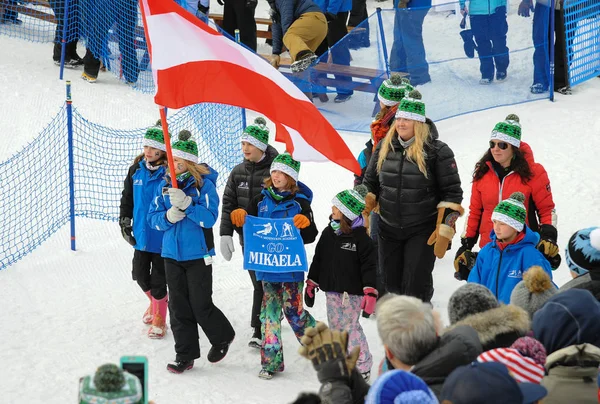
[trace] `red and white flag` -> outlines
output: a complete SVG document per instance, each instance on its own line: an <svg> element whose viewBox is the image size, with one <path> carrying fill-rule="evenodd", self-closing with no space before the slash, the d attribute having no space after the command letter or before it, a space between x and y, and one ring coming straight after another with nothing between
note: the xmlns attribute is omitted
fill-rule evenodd
<svg viewBox="0 0 600 404"><path fill-rule="evenodd" d="M188 12L171 0L140 0L148 47L156 88L155 101L158 105L175 109L202 102L226 104L246 108L262 114L276 124L276 140L285 143L287 149L297 161L318 162L329 160L360 175L360 165L337 132L300 90L262 58L225 37Z"/></svg>

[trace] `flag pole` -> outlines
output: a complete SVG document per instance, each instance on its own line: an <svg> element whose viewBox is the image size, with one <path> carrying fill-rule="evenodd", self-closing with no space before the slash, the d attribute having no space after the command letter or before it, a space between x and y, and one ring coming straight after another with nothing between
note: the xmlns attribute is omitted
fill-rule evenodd
<svg viewBox="0 0 600 404"><path fill-rule="evenodd" d="M163 132L165 142L168 164L169 173L171 178L171 184L173 188L177 188L177 181L173 159L171 144L168 128L166 109L166 107L161 107L160 112L161 124Z"/></svg>

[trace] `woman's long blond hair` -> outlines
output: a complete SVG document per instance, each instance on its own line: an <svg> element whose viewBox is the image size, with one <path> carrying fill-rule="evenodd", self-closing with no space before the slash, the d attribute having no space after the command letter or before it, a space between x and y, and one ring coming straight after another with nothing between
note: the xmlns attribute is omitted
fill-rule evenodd
<svg viewBox="0 0 600 404"><path fill-rule="evenodd" d="M187 171L194 177L195 181L194 186L198 189L200 189L203 183L201 176L209 174L210 170L206 166L202 164L196 164L187 160L183 160L185 166ZM169 185L171 180L171 179L167 175L166 180Z"/></svg>
<svg viewBox="0 0 600 404"><path fill-rule="evenodd" d="M406 155L408 160L416 164L425 177L428 178L427 166L425 161L426 157L424 148L430 142L430 131L429 126L427 123L415 121L414 126L414 134L415 140L406 150ZM393 124L382 142L377 163L377 171L380 172L384 162L390 150L395 152L392 142L393 138L397 135L395 127L395 124Z"/></svg>

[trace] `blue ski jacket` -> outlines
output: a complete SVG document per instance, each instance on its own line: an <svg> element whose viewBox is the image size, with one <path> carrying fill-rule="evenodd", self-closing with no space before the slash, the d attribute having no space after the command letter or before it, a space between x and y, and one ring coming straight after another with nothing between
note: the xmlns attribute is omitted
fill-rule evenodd
<svg viewBox="0 0 600 404"><path fill-rule="evenodd" d="M525 236L521 241L507 246L500 251L495 233L491 232L491 241L482 248L477 256L476 262L468 277L468 282L482 284L492 291L500 302L506 304L510 304L510 296L515 286L522 280L524 272L534 265L542 267L552 279L551 267L548 261L536 247L540 238L539 234L525 226Z"/></svg>
<svg viewBox="0 0 600 404"><path fill-rule="evenodd" d="M506 7L507 3L506 0L471 0L469 6L469 15L491 15L495 13L497 8L502 7ZM466 0L460 0L459 3L462 10L465 6ZM505 14L507 9L504 9Z"/></svg>

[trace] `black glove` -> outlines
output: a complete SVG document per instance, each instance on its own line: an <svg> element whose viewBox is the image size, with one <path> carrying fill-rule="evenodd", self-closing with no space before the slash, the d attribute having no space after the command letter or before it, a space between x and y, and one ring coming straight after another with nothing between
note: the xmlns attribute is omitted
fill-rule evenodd
<svg viewBox="0 0 600 404"><path fill-rule="evenodd" d="M532 11L534 10L533 3L529 0L524 0L519 4L518 11L518 15L524 17L529 17L530 15L530 10Z"/></svg>
<svg viewBox="0 0 600 404"><path fill-rule="evenodd" d="M330 22L336 19L338 15L329 12L325 13L325 15L327 22Z"/></svg>
<svg viewBox="0 0 600 404"><path fill-rule="evenodd" d="M198 6L198 11L208 16L209 12L209 7L203 6L199 1ZM219 3L219 4L223 5L223 3L221 1L217 0Z"/></svg>
<svg viewBox="0 0 600 404"><path fill-rule="evenodd" d="M476 243L477 239L475 238L461 238L461 246L456 253L454 262L455 272L454 276L458 280L467 280L471 269L472 269L475 264L477 253L472 252L471 250Z"/></svg>
<svg viewBox="0 0 600 404"><path fill-rule="evenodd" d="M247 9L248 8L256 8L258 0L247 0L245 5Z"/></svg>
<svg viewBox="0 0 600 404"><path fill-rule="evenodd" d="M539 232L540 236L540 240L537 246L538 250L550 261L550 258L554 258L558 254L559 250L557 243L556 245L557 235L557 231L555 227L551 225L545 224L541 224Z"/></svg>
<svg viewBox="0 0 600 404"><path fill-rule="evenodd" d="M557 270L560 265L562 261L560 254L557 254L553 257L546 257L546 258L550 264L552 270Z"/></svg>
<svg viewBox="0 0 600 404"><path fill-rule="evenodd" d="M131 246L135 246L137 242L136 241L132 234L132 231L131 218L125 217L123 217L119 219L119 224L121 228L121 232L123 237Z"/></svg>

